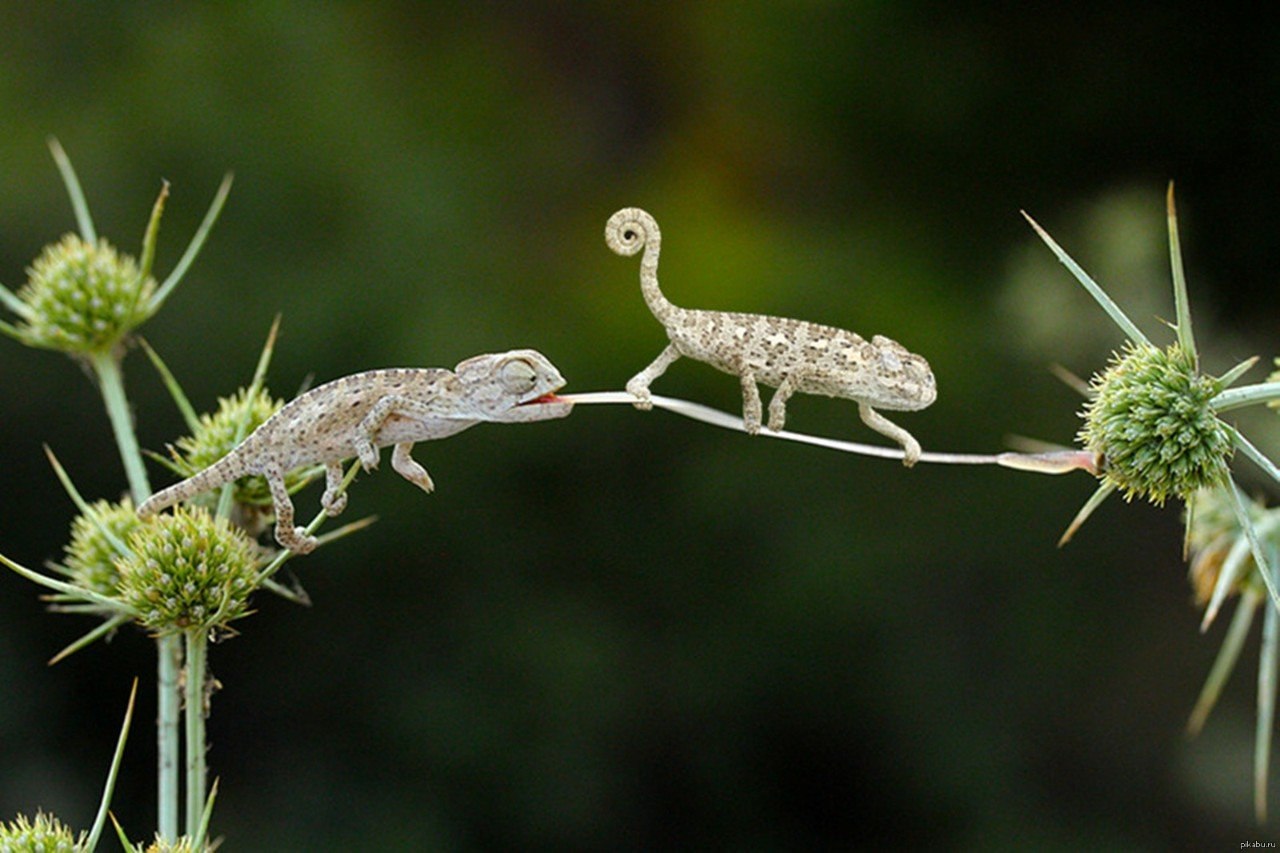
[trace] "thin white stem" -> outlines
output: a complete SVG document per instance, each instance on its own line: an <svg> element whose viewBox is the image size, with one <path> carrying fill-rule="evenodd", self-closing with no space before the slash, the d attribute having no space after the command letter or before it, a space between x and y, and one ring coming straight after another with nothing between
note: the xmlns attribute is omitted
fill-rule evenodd
<svg viewBox="0 0 1280 853"><path fill-rule="evenodd" d="M1015 453L979 454L940 452L923 452L919 458L919 462L944 464L984 465L993 464L1014 469L1056 474L1079 469L1090 470L1092 456L1076 450L1034 454ZM763 428L757 436L788 440L866 456L898 460L905 456L902 449L839 440L783 430L777 432ZM653 394L650 399L654 406L715 426L746 433L743 418L697 403ZM560 399L576 404L634 404L637 398L624 391L611 392L589 392L561 395Z"/></svg>

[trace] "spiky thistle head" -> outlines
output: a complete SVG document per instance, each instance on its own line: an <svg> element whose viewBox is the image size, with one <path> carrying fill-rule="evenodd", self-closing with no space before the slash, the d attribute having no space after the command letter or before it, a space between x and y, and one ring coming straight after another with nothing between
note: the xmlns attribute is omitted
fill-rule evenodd
<svg viewBox="0 0 1280 853"><path fill-rule="evenodd" d="M1088 450L1101 454L1103 477L1122 490L1127 500L1137 494L1160 506L1171 495L1185 499L1200 489L1224 483L1233 447L1230 434L1210 404L1223 387L1221 381L1197 372L1194 356L1175 343L1163 350L1149 344L1129 343L1090 384L1091 396L1082 413L1084 423L1078 437Z"/></svg>
<svg viewBox="0 0 1280 853"><path fill-rule="evenodd" d="M72 521L70 542L65 546L65 557L60 567L72 582L81 587L108 597L118 594L119 578L117 563L121 556L121 546L141 523L131 500L127 496L118 503L100 500L90 505Z"/></svg>
<svg viewBox="0 0 1280 853"><path fill-rule="evenodd" d="M191 435L176 440L171 467L182 477L190 477L221 459L284 405L283 400L273 399L266 389L259 388L254 391L242 388L232 397L219 398L217 412L202 414ZM255 475L240 479L235 486L234 499L237 504L259 507L272 505L272 499L265 477ZM307 471L301 470L286 475L286 486L292 490L307 480ZM217 496L203 496L196 499L196 503L213 507Z"/></svg>
<svg viewBox="0 0 1280 853"><path fill-rule="evenodd" d="M84 849L85 834L75 835L54 816L38 812L32 821L24 815L18 814L12 822L0 823L0 851L16 853L78 853Z"/></svg>
<svg viewBox="0 0 1280 853"><path fill-rule="evenodd" d="M26 308L16 329L16 337L31 346L68 352L85 354L109 351L126 335L150 316L150 300L156 289L156 280L141 270L135 259L119 251L104 238L88 241L75 234L67 234L59 242L47 246L28 270L28 279L15 296Z"/></svg>
<svg viewBox="0 0 1280 853"><path fill-rule="evenodd" d="M80 233L67 235L58 242L47 246L30 266L26 283L15 293L0 285L0 302L18 317L16 324L0 321L0 332L27 345L95 358L113 353L129 333L155 314L198 254L223 205L230 187L230 176L225 179L201 225L174 271L159 285L151 275L160 220L168 193L167 183L161 187L146 228L139 261L118 251L105 239L98 237L76 174L61 146L51 139L51 149L75 209Z"/></svg>
<svg viewBox="0 0 1280 853"><path fill-rule="evenodd" d="M1235 573L1237 579L1231 583L1231 593L1247 587L1259 594L1265 594L1265 587L1257 569L1257 564L1249 550L1249 544L1227 490L1232 485L1199 490L1187 506L1187 552L1189 567L1188 573L1197 606L1206 607L1213 597L1224 565L1233 551L1243 564ZM1244 505L1250 521L1264 538L1274 538L1277 532L1274 523L1267 518L1277 514L1257 500L1247 500Z"/></svg>
<svg viewBox="0 0 1280 853"><path fill-rule="evenodd" d="M157 634L218 628L248 613L248 599L258 583L254 546L242 532L230 526L225 519L215 518L203 509L178 506L171 515L163 515L135 530L128 543L130 553L119 562L120 596L138 615L139 622Z"/></svg>

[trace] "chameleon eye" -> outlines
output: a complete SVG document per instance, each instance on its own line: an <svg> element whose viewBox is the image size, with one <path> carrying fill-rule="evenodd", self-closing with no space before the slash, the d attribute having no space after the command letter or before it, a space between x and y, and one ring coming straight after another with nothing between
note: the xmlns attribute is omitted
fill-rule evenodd
<svg viewBox="0 0 1280 853"><path fill-rule="evenodd" d="M532 390L536 383L536 373L531 364L524 360L514 359L503 364L500 370L500 379L505 388L515 393L522 393Z"/></svg>

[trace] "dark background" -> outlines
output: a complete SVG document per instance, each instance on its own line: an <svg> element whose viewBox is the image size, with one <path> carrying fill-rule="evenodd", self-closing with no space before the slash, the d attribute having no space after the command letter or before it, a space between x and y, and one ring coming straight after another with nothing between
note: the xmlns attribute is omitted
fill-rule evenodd
<svg viewBox="0 0 1280 853"><path fill-rule="evenodd" d="M1280 220L1280 36L1273 22L1172 5L953 3L454 3L210 4L180 11L155 3L4 5L0 20L0 281L16 290L37 252L76 224L44 139L56 134L78 167L100 233L135 254L160 179L173 182L156 267L163 277L176 261L226 169L237 179L222 220L183 286L144 331L203 411L248 381L272 316L284 314L270 385L275 394L378 365L448 366L477 353L530 345L549 355L578 391L617 389L665 344L637 289L637 262L612 256L601 239L605 219L620 206L645 206L664 228L663 285L676 304L775 313L891 336L930 358L941 394L931 409L896 418L930 450L994 452L1014 434L1070 443L1081 400L1046 370L1055 361L1087 377L1123 339L1017 214L1025 207L1157 338L1172 312L1162 196L1175 178L1198 336L1210 372L1275 350ZM663 413L597 405L556 423L478 428L417 452L439 487L429 498L386 470L355 483L348 518L377 513L374 528L291 564L315 601L307 610L263 593L237 637L214 647L210 768L222 781L214 822L227 850L959 847L1223 847L1276 834L1251 822L1256 637L1203 736L1188 741L1182 728L1223 633L1199 634L1180 555L1180 509L1109 501L1065 550L1054 541L1095 485L1087 478L884 462L726 432ZM43 661L93 623L43 612L32 584L0 575L0 818L42 807L83 828L91 822L132 677L145 685L114 810L135 839L154 830L154 646L133 628L49 670ZM125 480L96 391L70 360L0 339L0 550L29 566L60 557L73 510L43 458L47 441L88 497L119 497ZM158 378L137 351L124 364L143 446L160 450L184 429ZM874 442L849 402L803 397L789 405L791 429ZM654 389L736 411L736 380L682 361ZM1274 455L1274 414L1261 411L1239 421ZM307 518L318 490L298 498Z"/></svg>

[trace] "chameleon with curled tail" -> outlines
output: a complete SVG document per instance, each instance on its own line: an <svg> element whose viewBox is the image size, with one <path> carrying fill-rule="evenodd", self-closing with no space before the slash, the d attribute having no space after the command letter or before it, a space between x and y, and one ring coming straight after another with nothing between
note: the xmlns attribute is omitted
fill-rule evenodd
<svg viewBox="0 0 1280 853"><path fill-rule="evenodd" d="M482 422L508 423L537 421L566 417L573 403L554 394L566 383L554 365L537 351L526 349L476 356L460 363L453 371L431 368L404 368L372 370L337 379L306 392L282 407L225 457L190 478L160 491L137 507L139 516L144 518L174 504L248 475L264 475L270 489L276 521L276 541L301 555L314 549L318 541L294 525L294 508L285 485L285 473L303 466L324 465L326 486L320 502L328 515L337 516L346 507L347 495L340 492L343 461L356 455L367 472L379 466L379 449L393 444L392 466L400 475L429 493L435 487L426 470L409 454L415 442L445 438Z"/></svg>
<svg viewBox="0 0 1280 853"><path fill-rule="evenodd" d="M786 401L797 392L855 400L864 424L902 445L904 466L913 466L922 451L914 437L875 410L912 411L928 407L936 398L935 379L925 357L912 353L896 341L877 335L869 341L850 331L809 322L765 315L679 308L666 299L659 286L657 274L661 235L654 217L637 208L626 208L610 216L604 233L610 250L627 257L642 252L640 268L641 290L647 305L666 331L671 342L654 361L625 385L640 409L651 407L649 385L681 356L701 361L740 378L744 401L743 416L747 433L757 434L761 425L761 403L757 382L777 389L768 407L770 431L783 430Z"/></svg>

